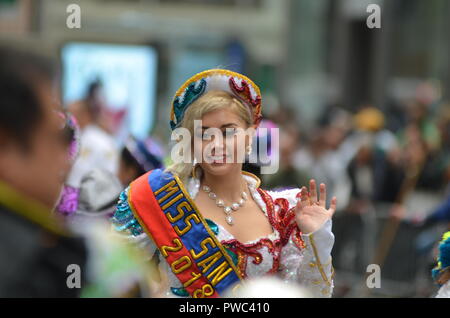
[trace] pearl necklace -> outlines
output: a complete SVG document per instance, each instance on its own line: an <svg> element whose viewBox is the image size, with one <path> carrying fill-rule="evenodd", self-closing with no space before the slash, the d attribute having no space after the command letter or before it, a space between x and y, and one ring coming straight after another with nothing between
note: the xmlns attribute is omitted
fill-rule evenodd
<svg viewBox="0 0 450 318"><path fill-rule="evenodd" d="M241 194L241 199L237 202L232 203L230 206L225 206L225 202L221 199L217 197L217 195L213 192L209 186L205 185L202 188L208 195L210 199L215 200L216 205L219 207L223 208L224 212L226 215L225 219L226 221L229 225L233 225L233 218L231 214L232 212L236 211L241 207L243 206L248 197L247 193L244 190Z"/></svg>

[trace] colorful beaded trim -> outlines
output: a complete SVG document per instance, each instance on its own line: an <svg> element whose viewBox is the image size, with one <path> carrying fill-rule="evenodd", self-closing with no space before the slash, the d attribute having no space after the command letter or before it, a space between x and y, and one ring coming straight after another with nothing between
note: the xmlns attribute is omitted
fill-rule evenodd
<svg viewBox="0 0 450 318"><path fill-rule="evenodd" d="M188 107L196 100L206 92L212 90L220 90L228 92L236 97L249 107L253 116L253 124L257 127L262 119L261 110L261 94L258 86L252 82L249 78L241 74L232 71L221 69L211 69L197 74L192 77L183 84L176 93L172 103L171 118L170 123L172 130L178 127L181 122Z"/></svg>

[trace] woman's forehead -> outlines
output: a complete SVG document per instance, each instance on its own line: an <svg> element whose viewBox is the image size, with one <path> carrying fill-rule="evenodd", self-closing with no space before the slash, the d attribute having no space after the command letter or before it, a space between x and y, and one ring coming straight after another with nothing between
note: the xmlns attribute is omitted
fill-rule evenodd
<svg viewBox="0 0 450 318"><path fill-rule="evenodd" d="M229 126L244 126L245 122L233 111L225 108L221 108L207 113L203 115L201 119L202 121L201 126L208 127L214 127L219 128Z"/></svg>

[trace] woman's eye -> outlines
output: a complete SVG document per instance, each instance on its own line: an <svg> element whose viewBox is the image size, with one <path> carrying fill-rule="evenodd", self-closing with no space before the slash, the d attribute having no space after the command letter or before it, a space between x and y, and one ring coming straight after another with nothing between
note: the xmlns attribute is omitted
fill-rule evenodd
<svg viewBox="0 0 450 318"><path fill-rule="evenodd" d="M202 140L211 140L212 138L210 137L212 136L206 133L204 133L202 137Z"/></svg>
<svg viewBox="0 0 450 318"><path fill-rule="evenodd" d="M210 140L211 137L210 136L208 133L205 133L201 131L197 131L195 134L196 137L203 140Z"/></svg>
<svg viewBox="0 0 450 318"><path fill-rule="evenodd" d="M226 129L223 134L224 134L224 137L231 137L235 135L236 133L236 129L232 128L234 129Z"/></svg>

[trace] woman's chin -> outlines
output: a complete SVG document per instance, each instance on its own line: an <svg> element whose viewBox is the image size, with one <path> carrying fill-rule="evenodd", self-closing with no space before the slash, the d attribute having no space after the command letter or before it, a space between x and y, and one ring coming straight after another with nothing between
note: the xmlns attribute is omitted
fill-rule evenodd
<svg viewBox="0 0 450 318"><path fill-rule="evenodd" d="M227 174L233 170L233 164L223 162L225 163L206 163L207 167L206 167L207 172L213 175L217 175L218 176Z"/></svg>

